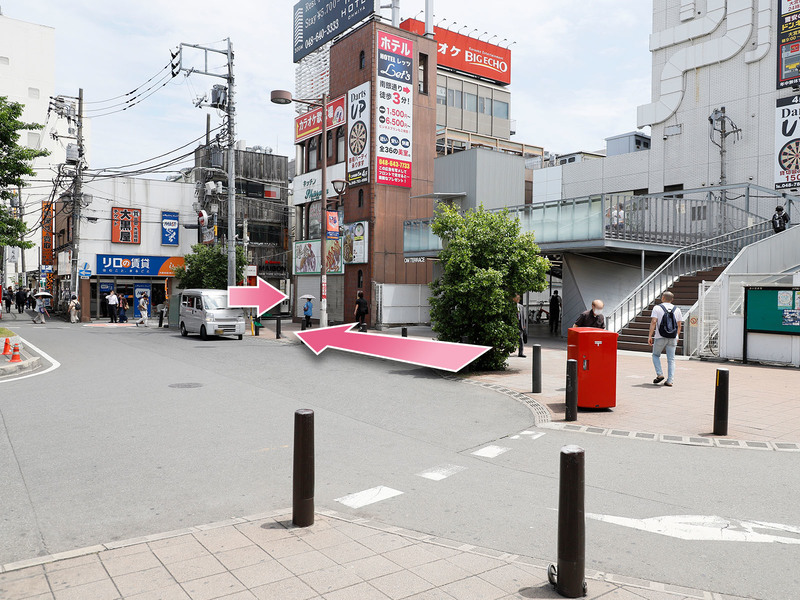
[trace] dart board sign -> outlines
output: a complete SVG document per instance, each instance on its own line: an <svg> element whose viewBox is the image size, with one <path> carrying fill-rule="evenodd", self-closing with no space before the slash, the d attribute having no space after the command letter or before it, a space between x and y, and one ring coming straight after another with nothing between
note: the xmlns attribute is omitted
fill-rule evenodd
<svg viewBox="0 0 800 600"><path fill-rule="evenodd" d="M775 144L776 151L775 172L775 189L788 189L800 187L800 95L797 95L777 100L776 107L776 121Z"/></svg>

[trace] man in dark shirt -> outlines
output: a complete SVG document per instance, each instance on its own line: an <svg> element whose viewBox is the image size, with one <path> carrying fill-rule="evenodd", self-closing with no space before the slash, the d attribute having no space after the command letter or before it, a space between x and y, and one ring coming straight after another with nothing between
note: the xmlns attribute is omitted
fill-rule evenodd
<svg viewBox="0 0 800 600"><path fill-rule="evenodd" d="M604 304L601 300L597 299L592 302L592 308L580 314L573 327L591 327L603 329L605 328L605 322L602 312Z"/></svg>
<svg viewBox="0 0 800 600"><path fill-rule="evenodd" d="M549 301L549 316L550 330L551 334L559 334L559 326L561 307L561 298L558 294L558 290L555 290Z"/></svg>

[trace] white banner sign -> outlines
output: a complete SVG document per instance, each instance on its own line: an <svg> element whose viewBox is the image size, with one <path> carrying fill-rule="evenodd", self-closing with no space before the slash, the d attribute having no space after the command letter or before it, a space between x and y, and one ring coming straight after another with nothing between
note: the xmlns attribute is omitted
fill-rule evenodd
<svg viewBox="0 0 800 600"><path fill-rule="evenodd" d="M346 264L364 263L368 263L368 221L361 221L343 225L343 259Z"/></svg>
<svg viewBox="0 0 800 600"><path fill-rule="evenodd" d="M797 95L777 100L776 109L776 120L775 143L776 154L775 169L775 189L800 188L800 96Z"/></svg>
<svg viewBox="0 0 800 600"><path fill-rule="evenodd" d="M349 91L347 95L348 115L348 127L347 131L348 137L347 180L350 185L359 185L369 182L370 150L370 82L366 82L361 85Z"/></svg>
<svg viewBox="0 0 800 600"><path fill-rule="evenodd" d="M303 174L296 175L293 181L294 185L293 204L300 205L321 200L322 182L320 169ZM345 180L345 163L341 162L327 167L326 177L327 198L335 198L337 194L331 182L336 179Z"/></svg>

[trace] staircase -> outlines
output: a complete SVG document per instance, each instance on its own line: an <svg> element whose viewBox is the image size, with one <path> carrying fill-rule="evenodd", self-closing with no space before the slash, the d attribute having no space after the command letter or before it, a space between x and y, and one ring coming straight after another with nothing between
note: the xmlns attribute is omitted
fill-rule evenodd
<svg viewBox="0 0 800 600"><path fill-rule="evenodd" d="M702 281L714 281L723 271L726 266L720 265L704 271L700 271L690 275L682 275L667 289L674 294L673 303L681 308L683 314L698 301L698 284ZM618 342L618 349L646 352L651 352L651 347L648 343L648 336L653 306L660 303L660 298L642 311L620 331ZM677 355L683 355L683 333L678 341Z"/></svg>

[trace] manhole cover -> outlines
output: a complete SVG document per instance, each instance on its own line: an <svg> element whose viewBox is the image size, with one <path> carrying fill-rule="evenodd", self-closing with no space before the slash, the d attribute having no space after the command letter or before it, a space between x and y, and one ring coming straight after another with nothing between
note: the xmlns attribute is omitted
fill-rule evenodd
<svg viewBox="0 0 800 600"><path fill-rule="evenodd" d="M202 387L203 384L194 382L190 382L186 383L179 383L169 384L169 387L174 388L179 388L183 389L190 388L197 388Z"/></svg>

